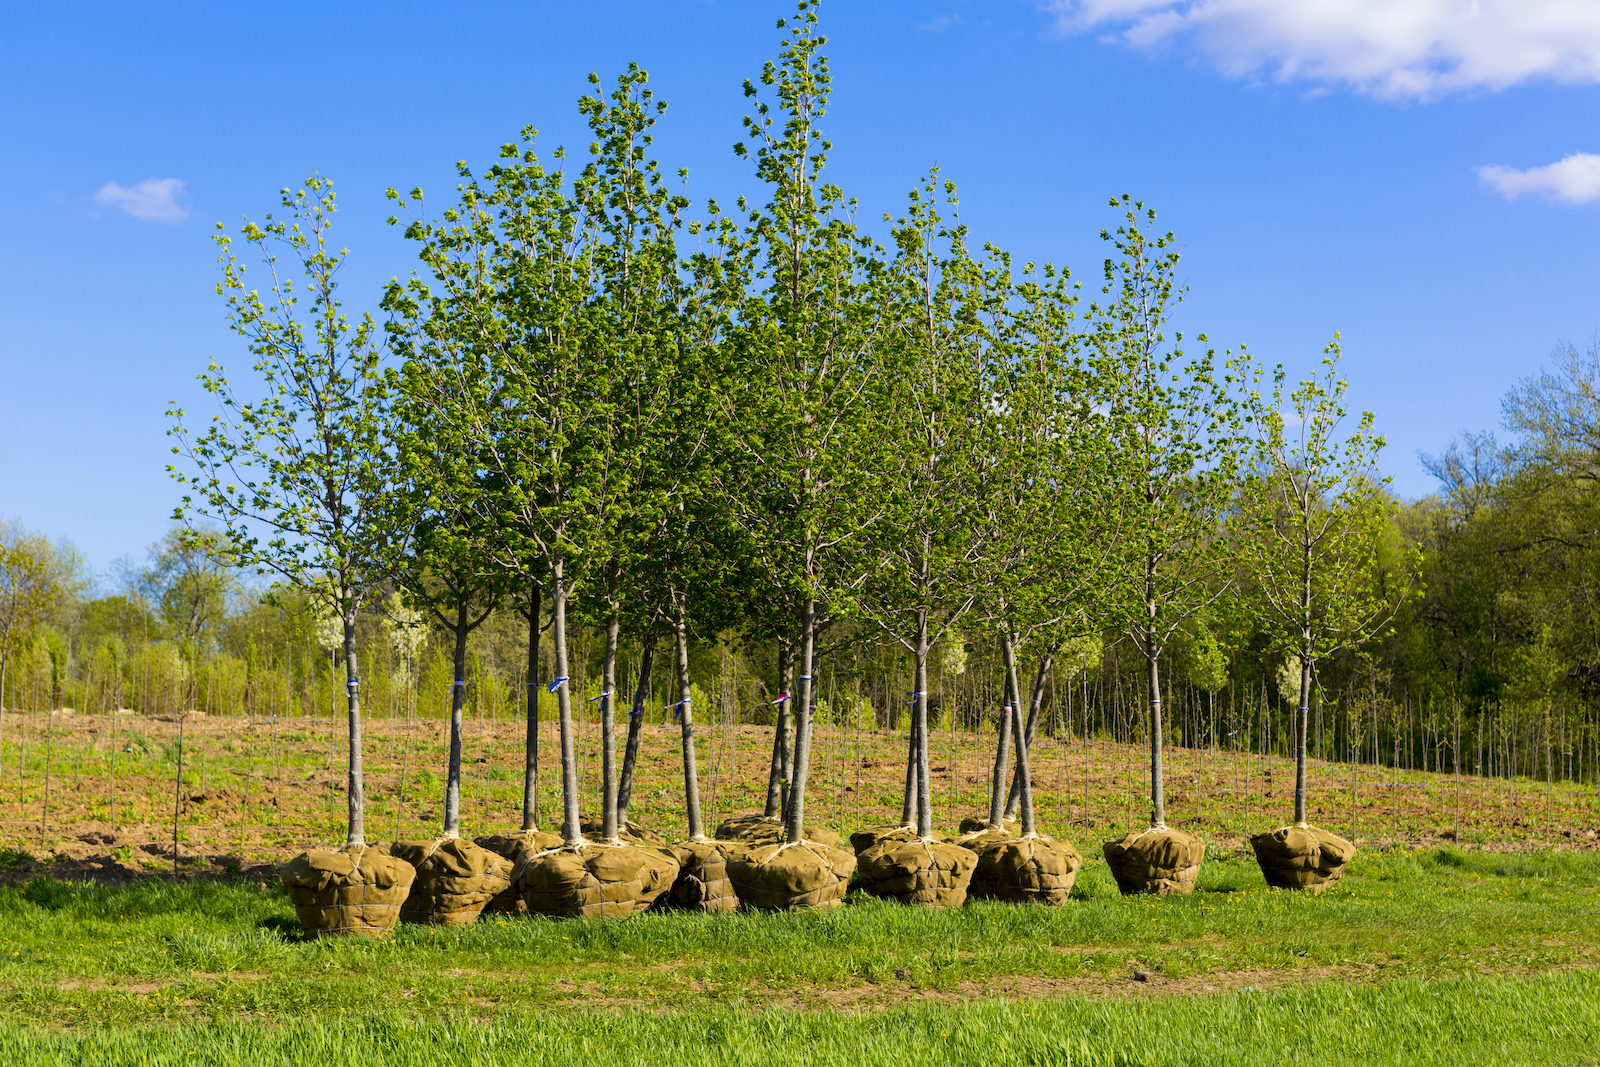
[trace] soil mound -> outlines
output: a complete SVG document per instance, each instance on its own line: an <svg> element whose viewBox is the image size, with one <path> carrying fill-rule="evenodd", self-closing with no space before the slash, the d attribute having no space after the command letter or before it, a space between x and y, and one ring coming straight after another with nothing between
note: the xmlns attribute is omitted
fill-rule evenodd
<svg viewBox="0 0 1600 1067"><path fill-rule="evenodd" d="M1287 826L1250 837L1250 841L1265 879L1270 886L1319 892L1338 881L1355 851L1355 845L1334 833L1310 826Z"/></svg>
<svg viewBox="0 0 1600 1067"><path fill-rule="evenodd" d="M1164 895L1172 893L1185 894L1192 892L1204 853L1204 842L1196 835L1170 827L1146 829L1103 844L1103 851L1121 892L1126 895L1145 893Z"/></svg>
<svg viewBox="0 0 1600 1067"><path fill-rule="evenodd" d="M308 939L344 935L380 937L391 932L417 873L409 863L364 845L353 845L336 850L314 849L296 855L279 869L279 875L287 890Z"/></svg>
<svg viewBox="0 0 1600 1067"><path fill-rule="evenodd" d="M416 868L416 877L400 912L401 922L450 926L470 925L494 898L509 888L513 864L499 853L462 839L453 837L424 842L394 842L390 848L391 854Z"/></svg>
<svg viewBox="0 0 1600 1067"><path fill-rule="evenodd" d="M669 854L657 849L625 842L616 845L590 842L577 847L567 846L525 854L515 878L530 913L569 918L624 918L649 907L671 887L677 874L677 863Z"/></svg>
<svg viewBox="0 0 1600 1067"><path fill-rule="evenodd" d="M841 904L857 862L854 853L817 841L807 840L796 844L766 843L755 844L740 855L728 858L728 872L738 898L744 906L760 910L791 911L809 908L832 908Z"/></svg>
<svg viewBox="0 0 1600 1067"><path fill-rule="evenodd" d="M1069 842L1037 834L1030 836L986 841L976 848L977 861L968 892L975 898L1021 903L1064 904L1069 898L1082 858Z"/></svg>
<svg viewBox="0 0 1600 1067"><path fill-rule="evenodd" d="M933 839L886 837L858 853L858 872L862 888L873 895L932 908L955 908L964 904L979 855L967 848Z"/></svg>

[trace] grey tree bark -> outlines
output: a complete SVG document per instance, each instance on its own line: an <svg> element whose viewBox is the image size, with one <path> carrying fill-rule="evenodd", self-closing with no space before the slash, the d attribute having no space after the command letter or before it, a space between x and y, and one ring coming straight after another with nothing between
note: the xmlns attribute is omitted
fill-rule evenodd
<svg viewBox="0 0 1600 1067"><path fill-rule="evenodd" d="M526 698L527 702L526 716L522 830L536 829L538 813L539 739L538 679L540 644L541 587L535 583L530 594Z"/></svg>
<svg viewBox="0 0 1600 1067"><path fill-rule="evenodd" d="M674 625L677 653L677 670L680 699L678 706L680 712L682 757L685 785L686 814L690 841L705 840L700 804L696 763L696 750L691 698L692 692L689 664L686 597L682 594L674 594L675 612Z"/></svg>
<svg viewBox="0 0 1600 1067"><path fill-rule="evenodd" d="M657 638L656 630L652 629L645 634L642 645L639 675L630 713L628 730L617 790L617 810L619 827L626 828L629 822L629 810L639 747L641 739L646 697L650 689Z"/></svg>
<svg viewBox="0 0 1600 1067"><path fill-rule="evenodd" d="M801 673L798 680L799 707L796 712L796 731L790 803L785 818L786 841L791 844L799 843L803 836L805 792L808 776L813 716L811 710L814 689L813 678L815 653L816 601L808 598L804 604L801 617Z"/></svg>
<svg viewBox="0 0 1600 1067"><path fill-rule="evenodd" d="M572 725L572 712L568 670L568 654L566 638L566 616L567 590L564 573L564 561L557 556L551 563L552 620L551 625L556 677L551 684L557 697L558 713L558 726L561 748L564 817L562 831L564 841L570 845L581 844L583 840L580 821L575 744Z"/></svg>

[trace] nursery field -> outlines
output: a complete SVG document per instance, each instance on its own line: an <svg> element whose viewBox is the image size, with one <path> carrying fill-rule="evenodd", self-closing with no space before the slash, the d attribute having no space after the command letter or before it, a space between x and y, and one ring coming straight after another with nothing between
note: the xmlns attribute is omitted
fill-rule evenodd
<svg viewBox="0 0 1600 1067"><path fill-rule="evenodd" d="M273 882L151 879L121 887L38 878L0 890L0 1052L8 1062L372 1062L581 1063L601 1054L612 1063L1024 1063L1591 1063L1600 1027L1599 853L1570 849L1511 854L1446 847L1362 851L1342 882L1320 897L1266 889L1253 862L1228 852L1208 856L1197 893L1187 898L1121 898L1102 863L1086 863L1071 902L1053 910L978 903L945 913L859 898L833 913L701 915L649 913L618 924L491 917L468 929L403 926L386 942L337 939L305 943L284 892Z"/></svg>
<svg viewBox="0 0 1600 1067"><path fill-rule="evenodd" d="M25 714L7 710L0 753L0 844L50 862L59 874L118 882L160 870L223 873L281 859L313 844L344 840L344 721L305 718L259 721L240 716L186 716L182 722L139 715ZM1497 779L1310 761L1310 820L1368 846L1458 844L1523 849L1541 845L1592 847L1600 816L1592 784ZM1149 754L1144 746L1040 735L1032 761L1036 807L1042 829L1074 839L1088 855L1100 841L1145 825ZM1282 824L1292 813L1293 761L1239 752L1168 747L1166 766L1168 822L1200 834L1214 850L1245 849L1247 834ZM438 831L447 725L443 721L373 718L364 725L368 840L429 838ZM904 781L906 732L817 725L807 818L842 832L898 818ZM520 826L525 728L519 721L468 720L464 733L462 827L468 837ZM772 728L713 721L698 727L702 800L707 823L762 807ZM986 805L994 734L941 730L933 738L931 770L935 828L947 830ZM631 815L633 821L672 837L684 834L679 727L669 722L645 726ZM540 826L559 822L559 744L551 724L541 734ZM581 791L586 811L598 811L598 731L591 721L578 723ZM14 882L26 872L11 870L0 877Z"/></svg>
<svg viewBox="0 0 1600 1067"><path fill-rule="evenodd" d="M0 1051L8 1063L593 1063L953 1063L1577 1063L1600 1040L1600 863L1592 787L1313 763L1312 817L1363 845L1342 881L1319 897L1267 889L1243 835L1287 821L1293 764L1246 753L1168 749L1169 817L1208 840L1198 890L1191 898L1120 897L1096 846L1143 821L1148 769L1143 746L1039 736L1033 762L1042 828L1073 839L1087 858L1068 906L1037 909L977 901L951 913L908 908L855 893L834 913L698 915L648 913L618 924L491 916L461 930L403 925L384 943L339 939L306 942L272 865L308 845L342 840L344 735L326 720L7 714L0 769ZM426 838L438 833L445 723L378 719L366 729L369 839ZM809 817L842 831L898 817L905 732L818 726ZM523 727L469 720L464 747L463 831L469 836L520 822ZM706 822L760 807L771 729L714 721L699 728ZM948 830L986 796L993 735L940 731L933 744L935 822ZM682 784L677 725L646 726L632 812L637 823L681 836ZM592 722L579 727L583 796L598 793L598 735ZM552 823L558 782L545 770L541 822ZM546 769L558 762L551 728L540 739Z"/></svg>

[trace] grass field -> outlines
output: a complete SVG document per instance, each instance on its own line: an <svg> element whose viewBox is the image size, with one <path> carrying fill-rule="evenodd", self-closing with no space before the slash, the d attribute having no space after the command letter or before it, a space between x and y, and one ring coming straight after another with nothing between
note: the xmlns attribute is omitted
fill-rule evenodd
<svg viewBox="0 0 1600 1067"><path fill-rule="evenodd" d="M0 1047L9 1062L166 1062L200 1055L207 1062L580 1062L781 1062L1264 1063L1585 1063L1600 1036L1600 923L1600 854L1569 850L1513 855L1443 849L1362 852L1344 881L1320 898L1266 889L1254 864L1229 854L1210 856L1192 898L1120 898L1101 863L1087 864L1071 904L1054 909L978 904L943 914L861 899L831 914L698 916L649 914L618 924L501 918L461 930L403 926L389 942L301 942L291 907L276 884L195 881L103 886L38 878L0 893Z"/></svg>

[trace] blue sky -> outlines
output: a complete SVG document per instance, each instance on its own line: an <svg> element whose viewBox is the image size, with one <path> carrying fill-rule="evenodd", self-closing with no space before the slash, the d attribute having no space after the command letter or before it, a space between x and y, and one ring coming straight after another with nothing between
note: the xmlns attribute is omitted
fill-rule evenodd
<svg viewBox="0 0 1600 1067"><path fill-rule="evenodd" d="M969 226L1024 259L1052 260L1097 285L1110 196L1128 192L1153 204L1183 245L1184 326L1304 374L1339 329L1354 404L1373 410L1390 443L1384 464L1403 496L1432 491L1416 454L1443 449L1460 430L1498 427L1500 396L1566 340L1585 346L1600 328L1596 301L1600 152L1600 5L1569 0L1131 0L831 2L822 9L835 76L832 174L873 218L893 209L931 164L959 184ZM242 372L248 361L222 319L212 225L273 210L279 189L317 170L335 180L342 204L334 239L353 250L343 293L352 307L371 306L383 280L412 269L411 251L388 226L383 189L421 187L444 203L458 158L482 165L526 123L539 127L541 147L584 147L574 104L591 70L607 79L636 60L671 106L657 142L664 166L689 166L694 200L759 192L747 164L732 155L745 105L739 86L773 53L788 0L617 2L581 4L15 4L0 10L0 205L0 515L79 544L97 569L158 539L178 494L168 475L167 402L208 413L194 378L213 359Z"/></svg>

